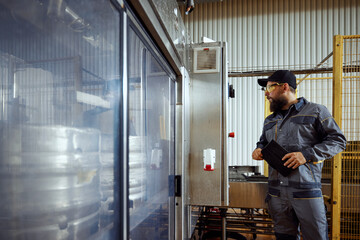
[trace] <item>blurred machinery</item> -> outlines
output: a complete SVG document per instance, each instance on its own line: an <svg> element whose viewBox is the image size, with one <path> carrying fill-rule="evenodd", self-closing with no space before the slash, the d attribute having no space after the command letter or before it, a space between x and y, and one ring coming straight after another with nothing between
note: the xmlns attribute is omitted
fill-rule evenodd
<svg viewBox="0 0 360 240"><path fill-rule="evenodd" d="M0 233L1 239L15 239L36 238L40 236L50 239L56 236L60 239L71 239L76 238L87 239L99 231L100 197L100 180L99 176L100 164L99 148L100 136L99 131L94 129L74 128L59 126L16 125L1 123L0 129L1 133L1 184L0 189L3 196L0 201L2 227Z"/></svg>
<svg viewBox="0 0 360 240"><path fill-rule="evenodd" d="M197 235L203 238L212 236L242 238L247 234L255 238L257 234L273 235L272 225L263 200L267 190L267 178L261 175L258 166L228 166L229 141L238 134L228 127L229 103L236 94L228 79L228 48L226 42L217 42L206 38L200 43L192 43L181 20L177 1L81 0L77 1L55 0L0 0L0 193L0 239L10 239L188 239ZM344 170L350 173L343 176L343 184L351 186L344 193L359 196L359 171L350 171L359 168L359 140L354 136L342 156ZM342 206L354 215L342 215L344 219L355 219L359 214L359 206L351 202L342 201ZM331 196L330 181L323 181L324 195ZM188 2L188 14L194 9L192 1ZM328 168L324 175L330 176L331 172Z"/></svg>

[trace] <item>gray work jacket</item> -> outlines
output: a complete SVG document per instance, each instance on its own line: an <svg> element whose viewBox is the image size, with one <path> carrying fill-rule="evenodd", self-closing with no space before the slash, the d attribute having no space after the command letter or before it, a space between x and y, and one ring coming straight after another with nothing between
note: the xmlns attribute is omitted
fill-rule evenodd
<svg viewBox="0 0 360 240"><path fill-rule="evenodd" d="M265 119L262 134L256 148L262 149L273 139L289 152L301 152L308 162L298 167L289 175L285 177L269 166L269 186L291 186L297 188L321 188L321 174L324 160L329 159L338 153L344 150L346 146L346 140L344 135L335 121L325 106L307 101L305 98L299 98L298 103L291 105L289 110L284 117L278 113L274 113L270 115Z"/></svg>

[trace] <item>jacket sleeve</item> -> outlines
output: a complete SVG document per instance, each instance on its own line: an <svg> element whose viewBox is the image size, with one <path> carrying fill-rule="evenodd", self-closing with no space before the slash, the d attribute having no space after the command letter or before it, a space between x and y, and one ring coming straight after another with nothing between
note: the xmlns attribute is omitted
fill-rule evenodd
<svg viewBox="0 0 360 240"><path fill-rule="evenodd" d="M332 157L346 148L346 139L344 135L334 119L329 112L325 106L319 105L319 116L318 132L320 132L320 139L318 143L309 148L303 150L302 152L306 160L309 160L315 163L328 159Z"/></svg>
<svg viewBox="0 0 360 240"><path fill-rule="evenodd" d="M267 138L266 140L265 130L263 126L262 135L261 134L260 138L256 145L256 148L260 148L263 149L268 143Z"/></svg>

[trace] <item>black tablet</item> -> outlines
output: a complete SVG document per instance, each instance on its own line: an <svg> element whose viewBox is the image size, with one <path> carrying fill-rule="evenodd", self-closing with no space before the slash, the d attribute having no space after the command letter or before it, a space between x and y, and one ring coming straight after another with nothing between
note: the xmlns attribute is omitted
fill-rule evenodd
<svg viewBox="0 0 360 240"><path fill-rule="evenodd" d="M268 163L271 167L275 169L281 174L286 177L287 176L293 171L293 169L283 165L286 162L282 160L283 156L287 154L289 152L279 145L276 141L272 140L271 141L271 142L266 145L262 150L263 157Z"/></svg>

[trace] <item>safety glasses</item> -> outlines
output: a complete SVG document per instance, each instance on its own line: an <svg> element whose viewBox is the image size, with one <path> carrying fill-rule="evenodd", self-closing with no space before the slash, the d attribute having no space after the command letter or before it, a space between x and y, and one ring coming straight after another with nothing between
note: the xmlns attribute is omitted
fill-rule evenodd
<svg viewBox="0 0 360 240"><path fill-rule="evenodd" d="M278 86L284 85L284 83L274 83L276 84L267 85L266 87L262 87L261 90L269 93L273 91L277 85Z"/></svg>

